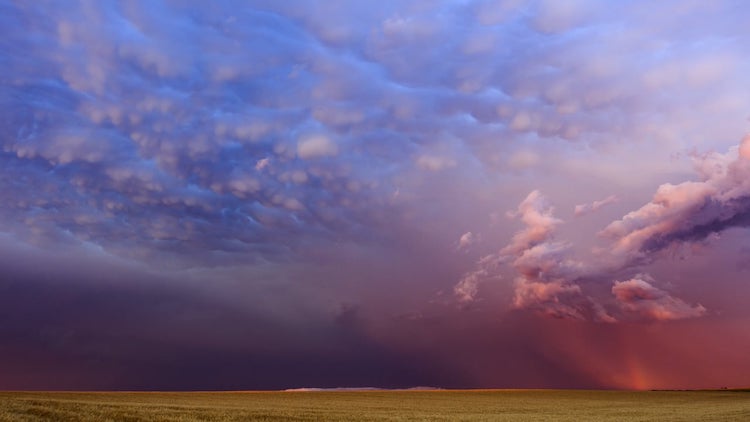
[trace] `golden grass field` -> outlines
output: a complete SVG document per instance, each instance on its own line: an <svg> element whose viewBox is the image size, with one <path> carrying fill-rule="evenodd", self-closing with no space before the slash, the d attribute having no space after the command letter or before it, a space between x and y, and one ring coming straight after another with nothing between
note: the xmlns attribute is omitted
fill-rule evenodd
<svg viewBox="0 0 750 422"><path fill-rule="evenodd" d="M154 392L0 392L0 421L360 421L598 421L605 420L628 421L750 421L750 390L692 391L639 391L525 390L439 390L435 391L297 392L214 392L178 393Z"/></svg>

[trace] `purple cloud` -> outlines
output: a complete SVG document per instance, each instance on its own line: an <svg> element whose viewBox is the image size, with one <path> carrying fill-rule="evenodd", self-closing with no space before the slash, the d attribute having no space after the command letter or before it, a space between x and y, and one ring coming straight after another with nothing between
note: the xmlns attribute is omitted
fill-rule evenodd
<svg viewBox="0 0 750 422"><path fill-rule="evenodd" d="M652 285L652 280L640 275L625 281L615 281L611 291L616 300L616 308L609 311L604 305L609 300L604 296L583 295L582 283L589 279L606 280L606 274L626 271L658 260L660 251L686 243L701 242L730 228L745 227L750 223L750 187L746 181L750 176L750 136L746 136L738 147L725 154L716 153L695 157L697 168L703 177L703 181L661 185L650 203L609 224L600 234L612 242L606 249L600 249L598 258L603 264L588 264L572 259L572 244L553 241L553 235L562 221L553 216L553 211L538 191L532 191L509 216L520 217L527 227L514 235L509 244L493 257L499 262L508 261L519 276L515 281L513 307L521 309L533 309L545 314L564 318L583 319L588 315L596 321L616 322L618 313L634 314L642 318L662 321L702 316L707 310L701 305L691 306ZM466 274L455 288L457 296L464 302L476 299L478 283L494 273L485 263L494 261L484 258L475 271ZM614 201L616 197L612 196L587 206L576 206L577 213L594 210Z"/></svg>
<svg viewBox="0 0 750 422"><path fill-rule="evenodd" d="M25 379L36 363L61 376L57 387L88 385L111 388L154 385L153 373L168 387L197 386L270 388L322 384L492 386L501 378L511 386L635 387L620 370L623 357L609 349L622 341L633 346L664 386L701 366L683 352L674 367L649 359L648 348L680 343L679 324L650 324L649 333L637 332L640 322L677 319L721 345L721 326L744 339L733 323L748 316L736 300L744 291L745 232L748 225L748 141L722 155L748 129L750 54L747 11L731 1L699 2L486 1L442 2L183 1L17 2L0 0L0 265L0 315L4 320L0 358L8 369L27 362L4 387L44 385L44 371ZM705 269L720 276L698 275L673 258L676 248L705 245ZM736 370L697 375L700 380L733 379ZM186 348L189 356L171 366L167 358ZM257 384L241 384L248 374L259 374ZM745 356L725 358L745 369ZM75 370L53 369L57 358ZM586 331L586 345L570 341ZM683 157L693 157L697 176ZM291 367L277 383L273 374ZM700 356L719 355L705 347Z"/></svg>
<svg viewBox="0 0 750 422"><path fill-rule="evenodd" d="M589 204L580 204L575 206L574 213L575 216L582 216L589 213L598 211L598 210L607 205L618 202L619 200L616 195L611 195L604 199L595 201Z"/></svg>
<svg viewBox="0 0 750 422"><path fill-rule="evenodd" d="M620 308L627 313L641 319L663 321L697 317L705 314L706 309L699 304L693 307L680 299L672 297L666 292L653 286L653 280L647 276L641 275L626 281L615 281L612 288L612 292L616 299Z"/></svg>
<svg viewBox="0 0 750 422"><path fill-rule="evenodd" d="M703 180L676 184L664 184L659 187L651 202L607 226L602 232L602 236L614 239L614 253L628 260L649 260L657 252L679 243L701 241L712 235L734 227L744 227L750 224L750 186L746 181L750 173L750 136L746 136L738 148L723 154L712 153L704 157L695 157L697 167L701 174Z"/></svg>

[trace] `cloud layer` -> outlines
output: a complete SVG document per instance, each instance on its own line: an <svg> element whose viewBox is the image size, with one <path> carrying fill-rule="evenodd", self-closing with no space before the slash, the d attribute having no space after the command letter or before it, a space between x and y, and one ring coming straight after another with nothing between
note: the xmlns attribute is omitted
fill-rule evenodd
<svg viewBox="0 0 750 422"><path fill-rule="evenodd" d="M405 184L419 197L424 194L414 182L420 171L517 171L545 164L544 143L574 141L593 145L648 136L668 140L648 120L692 121L692 113L724 113L729 122L750 100L730 88L748 69L740 22L705 18L728 15L729 3L708 7L680 5L684 26L672 29L658 12L645 19L638 4L608 8L589 2L479 2L438 4L427 7L402 2L314 7L310 4L217 2L209 11L202 3L73 3L64 7L53 3L41 8L11 3L3 5L6 39L0 52L4 64L2 158L6 176L45 195L7 188L3 211L5 229L40 243L48 238L87 241L139 259L165 253L173 260L192 252L189 263L244 259L249 255L271 257L301 247L297 240L364 236L363 225L388 230L377 222L388 218L391 194ZM704 86L711 86L712 102L705 97ZM116 231L123 223L130 228L127 234ZM706 132L692 131L699 140Z"/></svg>
<svg viewBox="0 0 750 422"><path fill-rule="evenodd" d="M0 315L3 319L0 373L27 362L2 388L42 388L51 370L65 380L53 386L146 387L163 378L167 388L211 386L257 388L374 385L619 387L686 386L688 372L706 383L737 381L748 360L725 347L727 337L746 345L747 309L736 300L747 292L747 230L750 220L750 138L746 137L750 112L750 12L736 2L645 2L472 0L459 2L385 1L117 1L19 2L0 0ZM715 354L725 362L713 372L699 369ZM662 363L650 351L668 347L675 359ZM70 364L70 372L49 369L58 357ZM171 366L166 360L185 348L189 356ZM694 353L689 347L693 334L707 339ZM656 376L650 380L638 377L641 366ZM218 356L229 356L227 366L215 364ZM275 370L294 368L274 381ZM256 385L241 383L259 373Z"/></svg>

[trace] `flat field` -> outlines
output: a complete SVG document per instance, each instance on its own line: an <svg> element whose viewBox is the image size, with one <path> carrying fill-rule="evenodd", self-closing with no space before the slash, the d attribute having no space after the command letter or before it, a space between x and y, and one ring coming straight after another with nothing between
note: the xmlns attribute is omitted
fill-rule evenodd
<svg viewBox="0 0 750 422"><path fill-rule="evenodd" d="M639 391L525 390L438 390L434 391L296 392L193 392L185 393L155 392L0 392L0 421L266 421L600 421L605 420L628 421L750 421L750 391L731 390L711 391Z"/></svg>

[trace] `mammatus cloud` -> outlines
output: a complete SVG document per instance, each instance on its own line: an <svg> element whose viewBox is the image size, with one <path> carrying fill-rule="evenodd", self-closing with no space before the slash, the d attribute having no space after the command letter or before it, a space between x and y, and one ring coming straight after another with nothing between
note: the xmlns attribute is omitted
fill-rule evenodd
<svg viewBox="0 0 750 422"><path fill-rule="evenodd" d="M603 207L610 204L618 202L619 198L615 195L612 195L604 199L595 201L589 204L580 204L575 206L574 210L574 214L576 217L585 215L597 211Z"/></svg>
<svg viewBox="0 0 750 422"><path fill-rule="evenodd" d="M297 145L297 155L302 159L316 158L336 155L338 152L338 146L329 137L322 135L315 135L302 138Z"/></svg>
<svg viewBox="0 0 750 422"><path fill-rule="evenodd" d="M665 2L644 18L640 1L605 8L597 2L443 2L426 5L416 2L347 3L324 7L310 2L200 2L66 3L37 8L25 3L0 1L4 42L0 48L4 74L1 95L0 162L9 186L0 202L1 228L34 243L92 242L114 253L142 259L157 255L198 265L284 257L306 245L338 239L379 238L391 225L391 194L399 185L400 199L414 198L414 209L440 185L412 183L455 170L471 180L494 180L496 174L527 172L531 176L549 160L542 147L555 146L563 163L569 157L568 140L591 146L646 138L668 143L678 121L693 144L735 129L737 124L704 124L704 116L721 113L727 122L741 121L750 101L739 89L748 73L746 20L731 2L713 2L710 6ZM672 27L675 6L680 6L680 28ZM17 188L16 180L35 189Z"/></svg>
<svg viewBox="0 0 750 422"><path fill-rule="evenodd" d="M646 275L639 275L631 279L624 281L615 281L612 288L612 293L617 301L617 305L624 311L629 318L647 320L663 321L697 317L704 315L707 310L700 304L692 306L680 299L672 297L666 292L652 285L653 279Z"/></svg>

